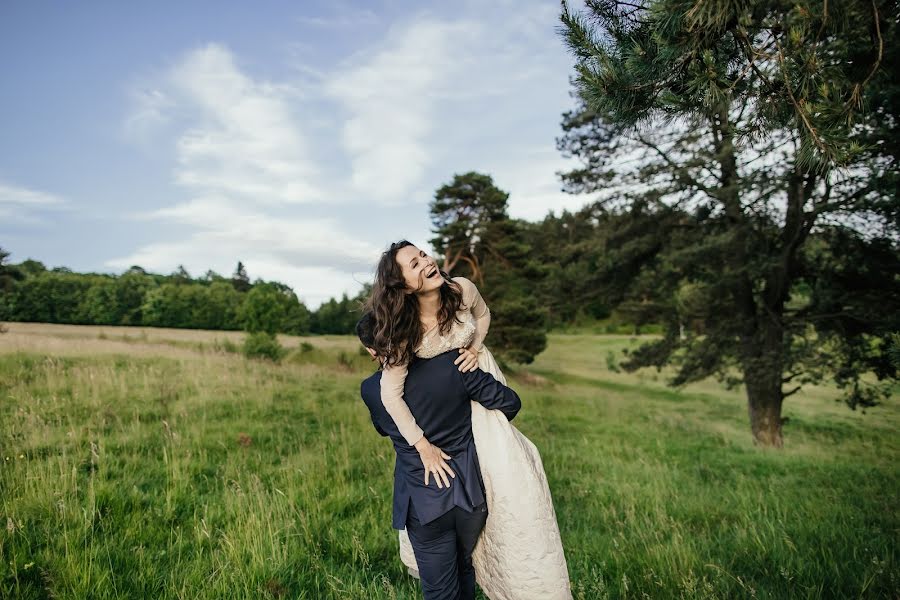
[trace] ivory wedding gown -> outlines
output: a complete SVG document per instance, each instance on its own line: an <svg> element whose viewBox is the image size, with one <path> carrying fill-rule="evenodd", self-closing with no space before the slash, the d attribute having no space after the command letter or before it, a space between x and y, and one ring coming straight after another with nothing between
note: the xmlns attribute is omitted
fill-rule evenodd
<svg viewBox="0 0 900 600"><path fill-rule="evenodd" d="M480 403L472 400L472 429L485 488L489 516L473 555L476 579L486 596L492 600L568 600L572 598L564 553L548 484L538 449L499 411L484 408ZM475 319L468 311L458 313L462 323L454 323L449 333L442 337L435 328L423 335L423 340L415 354L422 358L430 358L447 351L469 346L475 331ZM490 351L483 345L478 354L479 367L505 385L506 380ZM411 569L418 570L406 530L400 530L400 559Z"/></svg>

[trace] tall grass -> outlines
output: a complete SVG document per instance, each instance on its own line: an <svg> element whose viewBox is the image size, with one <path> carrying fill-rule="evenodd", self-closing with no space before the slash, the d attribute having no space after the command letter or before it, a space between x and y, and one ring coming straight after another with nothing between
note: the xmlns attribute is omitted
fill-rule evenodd
<svg viewBox="0 0 900 600"><path fill-rule="evenodd" d="M389 443L375 434L358 394L359 382L372 368L351 338L286 339L291 352L281 364L247 360L227 350L215 333L168 340L158 332L124 343L114 328L83 328L15 330L21 337L14 348L0 348L0 598L417 598L418 587L400 565L390 512L393 454ZM633 343L627 336L552 335L549 348L532 366L511 376L525 403L516 424L540 447L550 481L576 598L894 598L900 596L898 568L899 416L895 402L860 415L838 404L831 387L814 388L786 404L786 449L765 451L752 446L741 391L725 391L712 381L676 391L664 387L664 374L614 372L607 356Z"/></svg>

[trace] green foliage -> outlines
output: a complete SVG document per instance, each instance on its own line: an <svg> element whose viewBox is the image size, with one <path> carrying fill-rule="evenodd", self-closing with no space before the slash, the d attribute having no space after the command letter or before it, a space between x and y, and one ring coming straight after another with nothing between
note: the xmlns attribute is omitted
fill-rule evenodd
<svg viewBox="0 0 900 600"><path fill-rule="evenodd" d="M243 263L239 261L234 274L231 279L231 283L236 290L240 292L248 292L252 286L250 282L249 276Z"/></svg>
<svg viewBox="0 0 900 600"><path fill-rule="evenodd" d="M371 292L371 285L367 284L354 298L350 298L344 293L339 301L333 298L322 304L311 316L310 331L316 334L336 334L341 335L354 333L356 324L361 316L361 308L365 300Z"/></svg>
<svg viewBox="0 0 900 600"><path fill-rule="evenodd" d="M257 331L246 334L242 348L243 355L247 358L264 359L279 363L286 353L274 334L263 331Z"/></svg>
<svg viewBox="0 0 900 600"><path fill-rule="evenodd" d="M215 282L210 285L175 283L167 283L151 289L146 294L141 310L143 324L162 327L216 329L239 329L238 309L243 300L238 293L226 282Z"/></svg>
<svg viewBox="0 0 900 600"><path fill-rule="evenodd" d="M242 351L242 347L240 347L231 340L227 338L222 340L216 339L213 344L213 348L217 351L225 353L237 353Z"/></svg>
<svg viewBox="0 0 900 600"><path fill-rule="evenodd" d="M246 295L240 308L240 319L245 330L252 332L263 331L274 334L279 331L296 335L303 335L309 332L310 316L305 306L301 304L291 289L283 284L262 282L258 281Z"/></svg>
<svg viewBox="0 0 900 600"><path fill-rule="evenodd" d="M896 379L878 350L891 330L896 332L897 261L900 234L896 124L900 115L896 82L885 65L897 65L897 45L884 43L896 35L897 2L701 3L666 0L589 2L581 15L562 8L563 34L577 61L575 83L579 105L564 117L560 149L583 164L562 177L568 192L600 194L597 209L617 227L598 227L598 239L583 246L596 260L596 269L581 272L594 287L593 297L636 323L662 322L665 336L630 353L626 368L677 363L676 385L715 375L729 382L746 384L754 436L762 444L781 445L781 401L817 375L832 374L847 390L850 405L872 403L873 394L860 392L865 373ZM804 258L809 247L834 248L853 247L856 261L869 269L842 280L842 268L818 269ZM886 304L880 313L828 304L827 298L846 298L854 284L863 286L852 302L869 306L876 297ZM620 168L624 159L637 162L635 168ZM811 301L797 306L801 293Z"/></svg>
<svg viewBox="0 0 900 600"><path fill-rule="evenodd" d="M28 260L18 265L0 265L0 280L6 286L0 293L0 318L15 321L109 325L127 325L222 330L237 330L246 326L252 329L302 335L310 333L311 314L289 287L277 282L257 282L256 286L241 284L247 272L241 264L233 281L208 271L202 279L193 280L183 267L170 276L150 274L135 265L120 276L74 273L62 267L48 271L40 262ZM6 269L9 276L4 280L1 269Z"/></svg>
<svg viewBox="0 0 900 600"><path fill-rule="evenodd" d="M8 258L11 254L0 247L0 293L4 293L10 290L16 281L23 278L22 269L8 264Z"/></svg>
<svg viewBox="0 0 900 600"><path fill-rule="evenodd" d="M280 292L274 288L262 285L258 285L248 292L241 307L240 318L245 330L251 332L263 332L274 334L281 328L286 316L285 305L281 298Z"/></svg>
<svg viewBox="0 0 900 600"><path fill-rule="evenodd" d="M431 241L444 261L443 268L453 276L465 276L475 283L492 313L490 333L486 343L500 360L529 363L546 347L546 315L536 300L534 293L535 282L542 276L541 268L530 257L531 247L528 240L529 223L509 218L505 211L508 194L495 186L490 176L472 172L455 176L452 182L438 189L431 205L432 226L436 237Z"/></svg>
<svg viewBox="0 0 900 600"><path fill-rule="evenodd" d="M73 324L89 323L88 316L91 308L84 303L87 292L95 279L61 271L47 271L35 276L26 278L15 284L6 299L6 319L10 321L49 322Z"/></svg>
<svg viewBox="0 0 900 600"><path fill-rule="evenodd" d="M508 220L507 209L508 194L495 186L491 176L474 172L469 172L461 175L454 175L452 182L441 187L435 193L430 208L434 237L430 242L444 258L444 270L450 272L461 261L465 262L472 273L477 273L485 254L491 243L489 230L493 224Z"/></svg>

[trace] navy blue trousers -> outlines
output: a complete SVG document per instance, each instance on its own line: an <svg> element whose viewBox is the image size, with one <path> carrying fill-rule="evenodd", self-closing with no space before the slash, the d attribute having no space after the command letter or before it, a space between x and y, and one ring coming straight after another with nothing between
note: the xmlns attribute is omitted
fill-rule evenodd
<svg viewBox="0 0 900 600"><path fill-rule="evenodd" d="M410 502L406 527L419 569L420 580L425 600L475 600L475 572L472 563L472 554L488 515L486 503L477 507L470 513L456 506L440 517L424 525L418 519Z"/></svg>

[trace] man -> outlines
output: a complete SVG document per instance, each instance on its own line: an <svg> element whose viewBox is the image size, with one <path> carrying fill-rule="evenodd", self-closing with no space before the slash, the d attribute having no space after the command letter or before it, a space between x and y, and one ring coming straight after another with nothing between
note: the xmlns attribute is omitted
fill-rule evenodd
<svg viewBox="0 0 900 600"><path fill-rule="evenodd" d="M436 479L429 483L418 452L405 441L381 402L380 370L361 383L361 395L370 412L373 424L380 434L391 438L396 452L392 525L396 530L406 528L418 565L425 600L474 599L476 575L470 558L488 516L483 483L471 429L471 400L478 401L488 408L501 410L511 421L521 408L521 401L515 392L479 369L462 374L454 363L459 351L454 350L428 360L416 359L410 364L404 388L404 399L429 441L445 452L455 476L446 486ZM369 312L357 323L357 335L374 359L374 320Z"/></svg>

